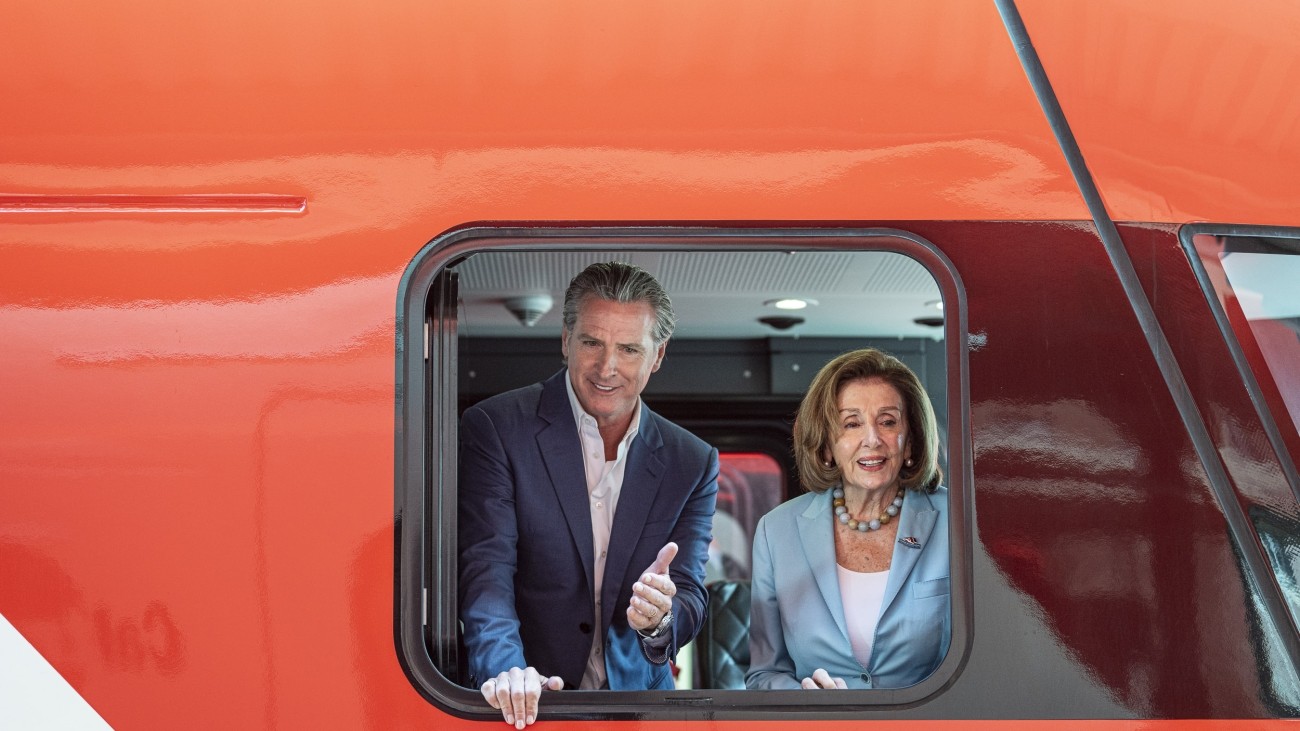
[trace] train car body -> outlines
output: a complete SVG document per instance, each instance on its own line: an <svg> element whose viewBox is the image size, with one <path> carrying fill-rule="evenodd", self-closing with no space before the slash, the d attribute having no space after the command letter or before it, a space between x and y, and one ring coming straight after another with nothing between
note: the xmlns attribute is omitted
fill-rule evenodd
<svg viewBox="0 0 1300 731"><path fill-rule="evenodd" d="M743 318L749 330L684 331L650 403L717 444L782 456L797 379L838 348L894 342L935 369L952 502L954 642L939 672L915 688L817 696L684 684L672 692L562 694L544 699L541 728L622 728L966 728L974 720L1021 728L1274 727L1300 714L1300 268L1300 9L1292 3L978 1L598 4L594 2L180 3L9 3L0 36L0 375L0 728L499 728L500 717L458 678L455 629L455 413L522 374L559 368L554 312L525 338L465 313L507 295L543 268L563 272L593 255L641 257L702 313L751 296L809 273L771 269L769 255L820 262L802 291L832 308L848 275L886 255L929 275L914 289L944 303L929 325L878 326L870 299L849 299L847 329L784 339ZM890 294L865 273L853 298Z"/></svg>

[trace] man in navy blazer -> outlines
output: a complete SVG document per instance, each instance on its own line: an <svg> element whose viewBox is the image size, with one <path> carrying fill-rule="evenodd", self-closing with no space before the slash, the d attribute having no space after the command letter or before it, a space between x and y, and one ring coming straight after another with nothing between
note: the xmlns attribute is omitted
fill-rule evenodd
<svg viewBox="0 0 1300 731"><path fill-rule="evenodd" d="M670 301L653 276L627 263L594 264L574 278L565 294L562 348L567 368L541 383L496 396L469 408L462 417L459 498L460 601L471 683L518 729L535 721L541 691L565 688L628 690L673 688L667 662L696 635L705 611L704 573L717 488L717 450L646 408L639 397L651 374L658 369L675 322Z"/></svg>

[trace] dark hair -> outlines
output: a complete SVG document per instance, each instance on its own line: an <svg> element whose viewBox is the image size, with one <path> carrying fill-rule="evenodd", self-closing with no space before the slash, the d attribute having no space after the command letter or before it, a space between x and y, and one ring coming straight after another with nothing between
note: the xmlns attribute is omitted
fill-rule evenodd
<svg viewBox="0 0 1300 731"><path fill-rule="evenodd" d="M794 454L801 481L806 489L820 493L840 483L841 475L836 465L826 466L823 458L838 432L838 398L841 388L847 383L864 379L879 378L895 388L903 398L913 465L900 469L900 482L905 489L934 490L943 478L938 463L938 434L935 416L928 396L915 373L896 357L869 347L843 354L826 364L814 378L800 405L794 427Z"/></svg>
<svg viewBox="0 0 1300 731"><path fill-rule="evenodd" d="M664 344L671 336L675 327L676 319L669 297L657 280L648 272L634 265L621 262L604 262L590 265L573 279L566 290L563 309L563 325L566 331L572 332L576 326L578 310L586 297L595 296L605 300L622 303L645 302L651 306L656 316L651 336L656 346Z"/></svg>

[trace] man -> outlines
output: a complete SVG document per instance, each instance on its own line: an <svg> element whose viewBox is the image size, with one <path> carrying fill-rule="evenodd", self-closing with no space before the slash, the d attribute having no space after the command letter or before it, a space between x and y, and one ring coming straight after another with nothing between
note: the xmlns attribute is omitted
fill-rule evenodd
<svg viewBox="0 0 1300 731"><path fill-rule="evenodd" d="M493 397L467 410L462 419L459 500L460 603L471 682L519 730L535 721L541 691L566 688L628 690L673 688L668 662L697 632L705 611L704 572L719 471L717 450L643 406L639 395L661 362L675 323L669 298L651 274L626 263L603 263L590 266L573 279L564 297L562 349L567 367L544 382Z"/></svg>

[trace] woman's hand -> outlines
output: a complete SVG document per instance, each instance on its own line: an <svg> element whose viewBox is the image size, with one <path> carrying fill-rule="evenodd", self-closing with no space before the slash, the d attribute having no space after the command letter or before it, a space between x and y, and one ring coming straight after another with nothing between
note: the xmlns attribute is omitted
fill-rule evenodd
<svg viewBox="0 0 1300 731"><path fill-rule="evenodd" d="M826 670L822 668L818 668L814 672L811 677L806 677L802 680L801 687L804 689L847 689L845 681L841 678L836 677L832 678Z"/></svg>

